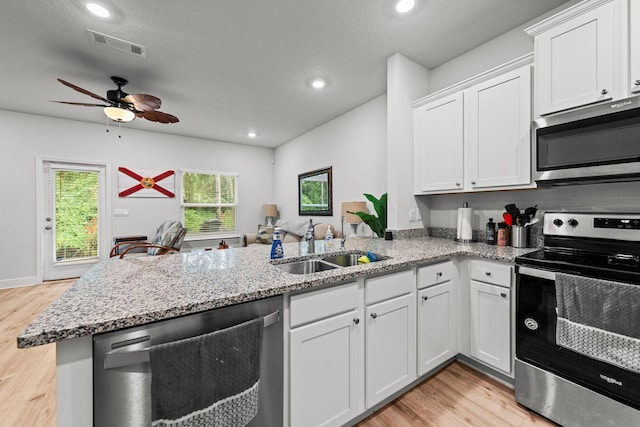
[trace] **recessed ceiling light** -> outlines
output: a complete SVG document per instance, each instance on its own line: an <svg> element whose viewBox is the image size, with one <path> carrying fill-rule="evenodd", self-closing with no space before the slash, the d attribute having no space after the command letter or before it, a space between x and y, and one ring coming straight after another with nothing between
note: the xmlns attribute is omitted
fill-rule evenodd
<svg viewBox="0 0 640 427"><path fill-rule="evenodd" d="M86 8L93 14L99 17L104 18L108 18L110 15L110 13L106 8L99 4L95 3L87 3Z"/></svg>
<svg viewBox="0 0 640 427"><path fill-rule="evenodd" d="M256 138L257 136L256 132L250 131L246 133L249 138Z"/></svg>
<svg viewBox="0 0 640 427"><path fill-rule="evenodd" d="M319 78L314 78L316 79L312 79L310 83L312 88L317 89L321 89L325 87L327 83L325 79Z"/></svg>
<svg viewBox="0 0 640 427"><path fill-rule="evenodd" d="M397 12L402 14L407 13L413 9L415 5L415 1L413 0L400 0L396 3L395 8Z"/></svg>

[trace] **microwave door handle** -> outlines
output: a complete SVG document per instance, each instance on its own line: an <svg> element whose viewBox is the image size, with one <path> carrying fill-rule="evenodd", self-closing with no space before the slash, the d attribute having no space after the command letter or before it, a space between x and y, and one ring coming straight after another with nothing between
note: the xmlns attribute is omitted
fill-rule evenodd
<svg viewBox="0 0 640 427"><path fill-rule="evenodd" d="M518 274L539 278L554 281L556 280L556 274L552 271L536 269L528 267L519 266L518 270Z"/></svg>
<svg viewBox="0 0 640 427"><path fill-rule="evenodd" d="M105 370L130 366L149 362L149 347L146 348L126 351L118 349L107 352L104 356L104 368ZM280 314L278 310L263 317L264 329L278 322Z"/></svg>

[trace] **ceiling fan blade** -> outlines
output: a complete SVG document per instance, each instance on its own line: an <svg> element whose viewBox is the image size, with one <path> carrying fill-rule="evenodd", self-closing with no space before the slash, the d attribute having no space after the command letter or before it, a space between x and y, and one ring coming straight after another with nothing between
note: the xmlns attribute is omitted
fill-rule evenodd
<svg viewBox="0 0 640 427"><path fill-rule="evenodd" d="M85 94L89 96L107 103L112 104L109 100L101 96L91 92L87 90L58 78L57 80L64 85L69 87L81 93Z"/></svg>
<svg viewBox="0 0 640 427"><path fill-rule="evenodd" d="M52 102L61 103L66 104L82 106L88 106L103 107L107 107L111 105L100 104L82 103L76 102L56 101L49 101Z"/></svg>
<svg viewBox="0 0 640 427"><path fill-rule="evenodd" d="M153 110L147 111L140 111L136 113L136 116L144 118L151 121L163 123L176 123L180 121L177 117L170 114L159 111Z"/></svg>
<svg viewBox="0 0 640 427"><path fill-rule="evenodd" d="M136 109L142 111L154 110L160 108L161 104L161 100L157 97L152 95L144 94L130 94L121 99L122 101L133 104Z"/></svg>

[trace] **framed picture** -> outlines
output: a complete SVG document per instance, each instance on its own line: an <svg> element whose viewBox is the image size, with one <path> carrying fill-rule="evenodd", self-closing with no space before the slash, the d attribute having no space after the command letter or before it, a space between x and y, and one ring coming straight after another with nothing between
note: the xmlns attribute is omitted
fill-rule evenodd
<svg viewBox="0 0 640 427"><path fill-rule="evenodd" d="M320 169L300 174L298 176L299 216L333 216L332 207L332 167Z"/></svg>

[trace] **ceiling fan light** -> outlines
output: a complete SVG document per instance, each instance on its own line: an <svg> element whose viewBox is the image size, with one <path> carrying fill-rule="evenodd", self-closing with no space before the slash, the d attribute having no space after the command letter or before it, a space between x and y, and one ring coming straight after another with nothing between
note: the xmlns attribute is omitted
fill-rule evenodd
<svg viewBox="0 0 640 427"><path fill-rule="evenodd" d="M107 117L113 121L125 123L134 120L135 114L130 110L117 107L110 106L104 108L104 112Z"/></svg>

